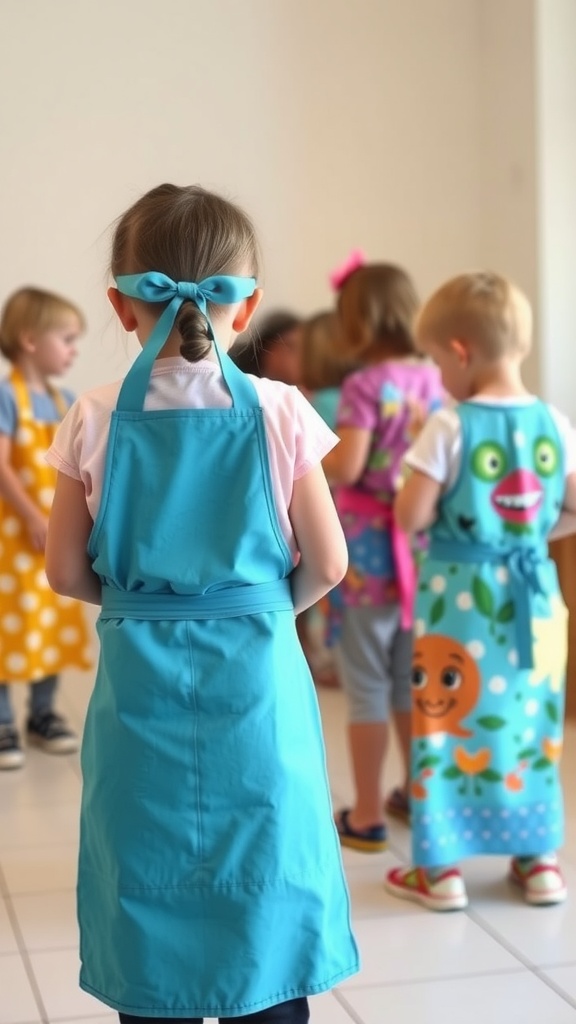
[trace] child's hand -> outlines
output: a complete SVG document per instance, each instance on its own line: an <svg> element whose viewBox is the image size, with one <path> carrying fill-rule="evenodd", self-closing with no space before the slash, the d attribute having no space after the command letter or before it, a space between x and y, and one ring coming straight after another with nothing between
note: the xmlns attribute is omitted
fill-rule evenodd
<svg viewBox="0 0 576 1024"><path fill-rule="evenodd" d="M407 426L407 433L411 441L414 441L422 429L429 415L428 409L424 403L411 397L407 397L406 403L409 413L409 418Z"/></svg>
<svg viewBox="0 0 576 1024"><path fill-rule="evenodd" d="M45 548L48 528L48 517L38 509L28 515L25 520L29 538L33 548L37 551L44 552Z"/></svg>

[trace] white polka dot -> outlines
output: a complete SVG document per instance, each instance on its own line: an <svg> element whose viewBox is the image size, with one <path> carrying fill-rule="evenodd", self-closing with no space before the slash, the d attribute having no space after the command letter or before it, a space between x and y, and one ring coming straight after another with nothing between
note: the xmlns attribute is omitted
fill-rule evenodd
<svg viewBox="0 0 576 1024"><path fill-rule="evenodd" d="M43 627L48 627L54 624L57 618L57 612L52 608L45 608L40 611L39 615L39 619L40 623Z"/></svg>
<svg viewBox="0 0 576 1024"><path fill-rule="evenodd" d="M32 429L26 426L20 426L16 433L15 438L16 443L21 446L27 446L32 444L34 440L34 435Z"/></svg>
<svg viewBox="0 0 576 1024"><path fill-rule="evenodd" d="M429 584L430 588L434 593L438 594L442 594L446 589L447 584L446 580L443 576L437 575L431 579Z"/></svg>
<svg viewBox="0 0 576 1024"><path fill-rule="evenodd" d="M467 592L462 592L457 595L456 600L456 605L460 610L467 611L473 608L473 599L471 593Z"/></svg>
<svg viewBox="0 0 576 1024"><path fill-rule="evenodd" d="M25 552L20 552L15 556L13 564L15 569L20 572L25 572L30 570L34 563L33 558Z"/></svg>
<svg viewBox="0 0 576 1024"><path fill-rule="evenodd" d="M3 520L1 528L4 535L8 537L16 537L21 531L21 523L14 517L10 516Z"/></svg>
<svg viewBox="0 0 576 1024"><path fill-rule="evenodd" d="M16 578L8 574L0 575L0 593L13 593L16 589Z"/></svg>
<svg viewBox="0 0 576 1024"><path fill-rule="evenodd" d="M507 682L505 678L501 676L494 676L488 683L488 689L494 694L502 694L506 691L507 687Z"/></svg>
<svg viewBox="0 0 576 1024"><path fill-rule="evenodd" d="M507 841L511 838L511 834L509 831L505 831L501 833L501 838L503 841Z"/></svg>
<svg viewBox="0 0 576 1024"><path fill-rule="evenodd" d="M18 471L18 476L21 482L25 486L29 486L33 484L35 479L34 473L27 467L24 467Z"/></svg>
<svg viewBox="0 0 576 1024"><path fill-rule="evenodd" d="M504 819L508 818L510 815L510 811L507 809L502 809L500 812L500 817Z"/></svg>
<svg viewBox="0 0 576 1024"><path fill-rule="evenodd" d="M521 806L518 812L520 817L526 817L528 814L528 808L524 806Z"/></svg>
<svg viewBox="0 0 576 1024"><path fill-rule="evenodd" d="M414 624L414 632L416 637L424 636L426 629L426 622L422 619L417 619Z"/></svg>
<svg viewBox="0 0 576 1024"><path fill-rule="evenodd" d="M80 634L78 629L74 627L66 627L60 631L59 635L59 639L65 644L72 644L76 643L79 639Z"/></svg>
<svg viewBox="0 0 576 1024"><path fill-rule="evenodd" d="M37 650L41 647L42 643L42 634L37 631L32 631L26 635L24 642L27 649L32 650Z"/></svg>
<svg viewBox="0 0 576 1024"><path fill-rule="evenodd" d="M426 849L428 849L430 846L430 841L428 840L422 840L420 846L421 844L421 848Z"/></svg>
<svg viewBox="0 0 576 1024"><path fill-rule="evenodd" d="M45 675L45 670L41 668L37 668L33 670L31 679L39 679L44 677Z"/></svg>
<svg viewBox="0 0 576 1024"><path fill-rule="evenodd" d="M23 627L23 620L17 614L7 614L2 618L1 623L2 628L8 633L18 633Z"/></svg>
<svg viewBox="0 0 576 1024"><path fill-rule="evenodd" d="M495 574L496 580L503 585L507 584L509 580L509 572L507 568L503 566L496 567Z"/></svg>
<svg viewBox="0 0 576 1024"><path fill-rule="evenodd" d="M429 736L429 742L432 747L436 749L441 749L445 745L447 734L443 732L439 732Z"/></svg>
<svg viewBox="0 0 576 1024"><path fill-rule="evenodd" d="M54 488L50 487L45 487L40 490L38 494L39 501L42 506L47 509L51 508L54 498Z"/></svg>
<svg viewBox="0 0 576 1024"><path fill-rule="evenodd" d="M520 830L519 834L520 838L525 839L529 838L529 834L530 834L528 830L522 829L524 830Z"/></svg>
<svg viewBox="0 0 576 1024"><path fill-rule="evenodd" d="M492 814L492 813L489 808L484 808L481 812L481 816L485 818L491 818Z"/></svg>
<svg viewBox="0 0 576 1024"><path fill-rule="evenodd" d="M34 578L36 586L41 589L49 589L49 584L46 575L45 571L42 569L37 572Z"/></svg>
<svg viewBox="0 0 576 1024"><path fill-rule="evenodd" d="M523 431L519 430L515 430L513 434L513 440L515 445L519 448L523 448L526 443L526 436Z"/></svg>
<svg viewBox="0 0 576 1024"><path fill-rule="evenodd" d="M25 656L19 653L11 653L4 659L4 663L9 671L19 673L26 667L27 661Z"/></svg>
<svg viewBox="0 0 576 1024"><path fill-rule="evenodd" d="M446 837L442 835L442 836L439 837L438 842L440 846L442 846L446 845Z"/></svg>
<svg viewBox="0 0 576 1024"><path fill-rule="evenodd" d="M34 463L43 469L47 469L47 464L45 460L45 454L43 450L38 450L34 452L32 458Z"/></svg>
<svg viewBox="0 0 576 1024"><path fill-rule="evenodd" d="M481 641L477 640L471 640L466 646L467 650L474 659L480 659L484 656L485 652L485 646Z"/></svg>
<svg viewBox="0 0 576 1024"><path fill-rule="evenodd" d="M470 840L472 839L474 834L472 830L465 830L463 834L463 838L466 840Z"/></svg>
<svg viewBox="0 0 576 1024"><path fill-rule="evenodd" d="M540 707L539 701L533 699L526 702L525 708L525 712L528 717L533 717L537 715Z"/></svg>
<svg viewBox="0 0 576 1024"><path fill-rule="evenodd" d="M534 740L535 736L535 728L528 728L523 731L522 737L525 742L530 742Z"/></svg>
<svg viewBox="0 0 576 1024"><path fill-rule="evenodd" d="M59 657L59 652L58 648L54 647L48 647L43 650L42 655L42 659L44 663L48 666L54 665L58 661Z"/></svg>
<svg viewBox="0 0 576 1024"><path fill-rule="evenodd" d="M463 816L468 817L472 816L473 810L469 807L465 807L463 810Z"/></svg>
<svg viewBox="0 0 576 1024"><path fill-rule="evenodd" d="M542 836L546 834L547 830L544 826L539 826L536 831L537 831L537 834Z"/></svg>
<svg viewBox="0 0 576 1024"><path fill-rule="evenodd" d="M426 814L421 816L421 822L422 824L427 825L430 823L431 819L429 815Z"/></svg>
<svg viewBox="0 0 576 1024"><path fill-rule="evenodd" d="M508 659L509 663L513 666L518 666L518 653L515 649L511 649L508 653Z"/></svg>
<svg viewBox="0 0 576 1024"><path fill-rule="evenodd" d="M19 596L18 602L19 606L25 611L33 611L37 609L40 603L40 598L35 592L27 592Z"/></svg>
<svg viewBox="0 0 576 1024"><path fill-rule="evenodd" d="M488 830L484 830L483 832L482 830L482 838L486 840L488 840L492 837L492 833Z"/></svg>
<svg viewBox="0 0 576 1024"><path fill-rule="evenodd" d="M452 818L455 816L455 812L453 808L449 808L446 813L447 818Z"/></svg>
<svg viewBox="0 0 576 1024"><path fill-rule="evenodd" d="M536 809L537 813L541 814L545 813L546 809L546 805L541 803L536 806Z"/></svg>

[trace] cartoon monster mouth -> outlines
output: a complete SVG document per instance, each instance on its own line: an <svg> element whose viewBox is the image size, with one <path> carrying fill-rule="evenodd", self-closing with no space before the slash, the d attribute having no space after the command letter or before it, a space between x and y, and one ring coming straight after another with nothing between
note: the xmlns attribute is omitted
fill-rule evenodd
<svg viewBox="0 0 576 1024"><path fill-rule="evenodd" d="M542 502L544 494L542 486L537 476L529 470L519 469L514 471L502 480L491 496L492 505L497 513L508 522L520 524L529 522L535 518Z"/></svg>
<svg viewBox="0 0 576 1024"><path fill-rule="evenodd" d="M433 702L420 699L415 702L424 715L434 718L441 718L446 716L452 709L456 703L455 699L450 699L446 701L441 701Z"/></svg>

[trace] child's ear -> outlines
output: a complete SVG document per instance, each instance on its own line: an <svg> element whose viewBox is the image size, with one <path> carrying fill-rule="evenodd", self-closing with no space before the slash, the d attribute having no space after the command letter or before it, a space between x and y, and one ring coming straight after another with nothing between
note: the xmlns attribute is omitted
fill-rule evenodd
<svg viewBox="0 0 576 1024"><path fill-rule="evenodd" d="M131 332L135 330L137 326L137 320L134 314L133 306L130 298L122 293L115 287L110 287L106 293L122 325L127 332Z"/></svg>
<svg viewBox="0 0 576 1024"><path fill-rule="evenodd" d="M456 357L461 368L467 368L470 362L471 357L468 345L463 341L455 338L450 340L449 345L450 349Z"/></svg>
<svg viewBox="0 0 576 1024"><path fill-rule="evenodd" d="M233 330L239 334L244 332L249 325L263 297L263 289L257 288L251 296L243 300L235 317L232 326Z"/></svg>

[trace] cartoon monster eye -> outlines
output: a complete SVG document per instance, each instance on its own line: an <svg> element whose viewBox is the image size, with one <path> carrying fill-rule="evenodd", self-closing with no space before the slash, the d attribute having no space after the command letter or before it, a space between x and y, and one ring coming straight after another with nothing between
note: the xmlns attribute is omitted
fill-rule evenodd
<svg viewBox="0 0 576 1024"><path fill-rule="evenodd" d="M447 667L441 672L441 682L444 687L449 690L456 690L461 686L462 680L462 674L457 668Z"/></svg>
<svg viewBox="0 0 576 1024"><path fill-rule="evenodd" d="M426 686L428 679L427 674L423 668L419 666L414 666L412 673L412 687L415 689L422 689Z"/></svg>
<svg viewBox="0 0 576 1024"><path fill-rule="evenodd" d="M553 475L558 466L559 458L557 447L553 441L545 437L540 437L534 443L534 460L536 472L541 476L546 477Z"/></svg>
<svg viewBox="0 0 576 1024"><path fill-rule="evenodd" d="M472 455L472 472L483 481L492 482L500 479L506 471L507 465L507 457L504 449L498 442L485 442L477 446Z"/></svg>

